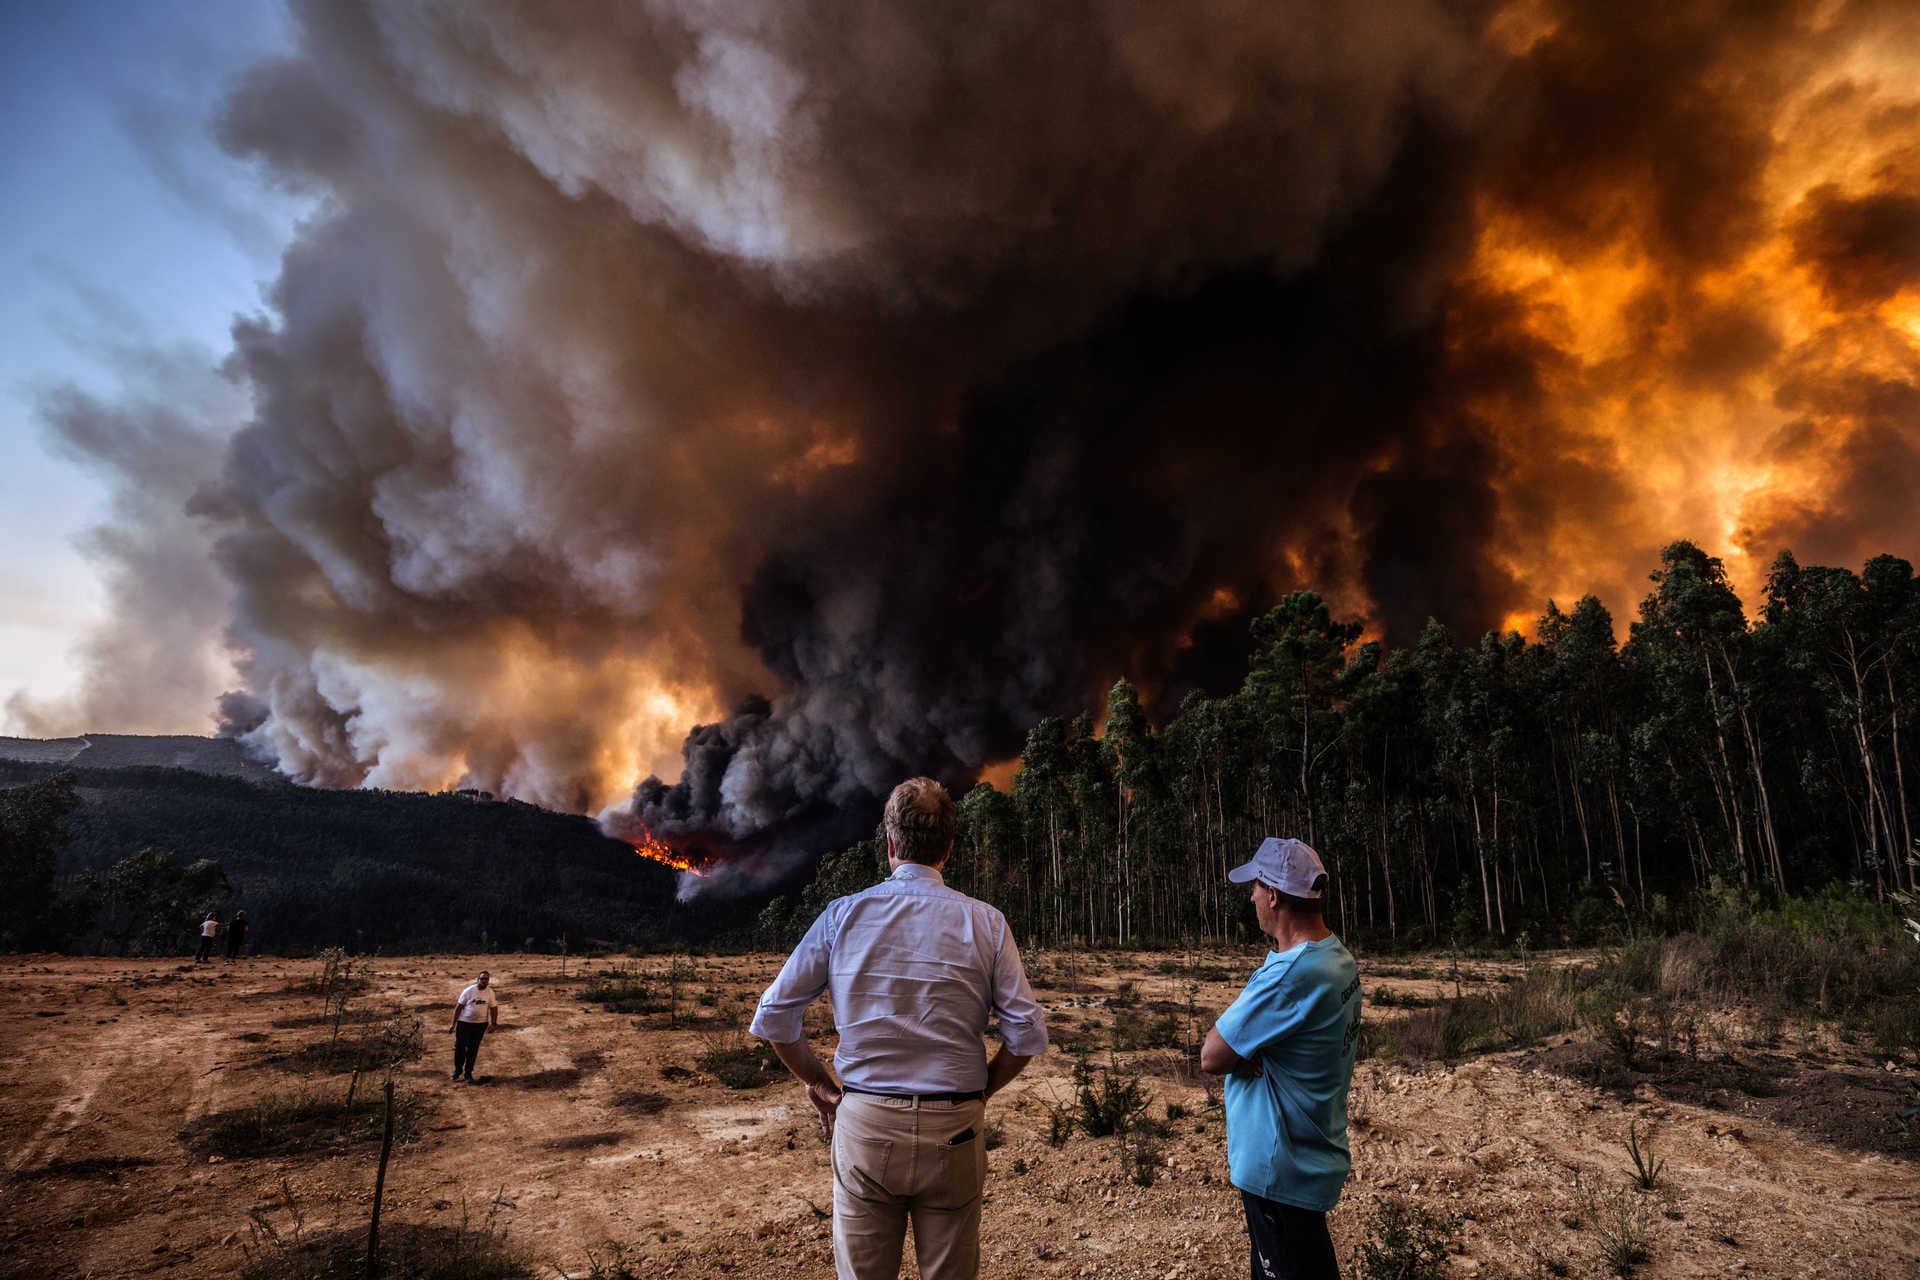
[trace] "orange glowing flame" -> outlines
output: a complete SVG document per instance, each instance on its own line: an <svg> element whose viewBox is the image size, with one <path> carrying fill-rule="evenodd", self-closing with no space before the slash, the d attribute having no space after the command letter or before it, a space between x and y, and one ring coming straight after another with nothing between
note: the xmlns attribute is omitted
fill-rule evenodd
<svg viewBox="0 0 1920 1280"><path fill-rule="evenodd" d="M700 876L705 874L705 863L698 864L655 837L643 827L639 838L627 841L637 854L677 870Z"/></svg>

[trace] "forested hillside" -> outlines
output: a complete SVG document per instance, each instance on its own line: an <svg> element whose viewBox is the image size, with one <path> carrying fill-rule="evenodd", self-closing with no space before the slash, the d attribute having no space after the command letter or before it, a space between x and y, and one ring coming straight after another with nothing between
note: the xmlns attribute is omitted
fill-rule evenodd
<svg viewBox="0 0 1920 1280"><path fill-rule="evenodd" d="M954 883L1002 905L1026 939L1138 941L1227 936L1238 926L1246 895L1224 878L1265 833L1301 835L1321 850L1332 871L1336 928L1385 940L1592 937L1610 925L1671 923L1688 898L1715 880L1760 896L1853 882L1874 897L1913 883L1920 698L1920 590L1908 561L1878 556L1859 573L1777 559L1751 625L1719 562L1684 541L1668 547L1624 645L1597 599L1545 610L1531 642L1510 631L1463 645L1434 623L1412 647L1387 651L1308 592L1292 595L1254 624L1254 654L1242 687L1226 698L1190 697L1169 724L1151 726L1132 684L1113 686L1099 737L1092 717L1045 719L1031 729L1011 794L982 784L965 797ZM859 882L873 860L866 849L827 864L838 880ZM775 907L769 932L787 928Z"/></svg>
<svg viewBox="0 0 1920 1280"><path fill-rule="evenodd" d="M84 769L72 770L80 803L64 820L70 838L58 852L57 882L68 885L79 871L101 872L144 847L173 854L184 865L206 858L219 862L236 893L218 904L224 917L245 906L257 946L277 951L343 944L354 950L517 949L531 942L546 950L565 937L576 949L592 938L632 944L712 938L729 924L736 905L675 904L676 873L636 856L628 846L603 836L590 820L515 803L456 796L373 791L327 791L156 768ZM0 761L0 789L35 782L67 772L62 766ZM81 942L99 941L98 925Z"/></svg>
<svg viewBox="0 0 1920 1280"><path fill-rule="evenodd" d="M964 796L951 882L1003 907L1027 943L1147 943L1234 938L1248 928L1243 892L1224 878L1264 834L1299 834L1319 848L1333 872L1333 924L1345 934L1385 942L1590 939L1609 929L1678 925L1695 896L1715 883L1761 898L1851 884L1874 898L1915 886L1915 712L1920 703L1920 587L1908 561L1878 556L1859 573L1778 559L1751 623L1718 561L1685 542L1668 547L1624 644L1597 599L1545 610L1530 641L1509 631L1463 646L1435 623L1409 648L1387 650L1310 593L1294 593L1253 624L1253 654L1242 685L1226 697L1190 696L1167 724L1152 726L1131 683L1112 687L1104 719L1050 717L1031 728L1010 793L982 783ZM167 769L83 769L58 876L102 869L144 847L221 863L267 947L435 948L546 945L559 937L637 942L742 935L765 899L674 904L675 875L600 834L588 819L471 797L306 789ZM829 897L877 879L885 861L872 841L826 857L798 896L774 900L761 918L760 941L786 942ZM63 766L0 760L0 788L50 777Z"/></svg>

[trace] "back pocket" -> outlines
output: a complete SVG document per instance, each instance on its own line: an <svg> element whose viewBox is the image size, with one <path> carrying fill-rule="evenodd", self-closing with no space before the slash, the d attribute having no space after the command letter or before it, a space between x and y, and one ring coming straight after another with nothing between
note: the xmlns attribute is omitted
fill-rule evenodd
<svg viewBox="0 0 1920 1280"><path fill-rule="evenodd" d="M844 1128L837 1128L831 1150L835 1177L854 1194L863 1198L889 1195L889 1166L893 1145L893 1141L849 1134Z"/></svg>
<svg viewBox="0 0 1920 1280"><path fill-rule="evenodd" d="M986 1164L983 1140L977 1132L973 1136L955 1145L941 1145L934 1148L934 1176L919 1199L930 1209L954 1209L963 1207L979 1197L984 1187Z"/></svg>

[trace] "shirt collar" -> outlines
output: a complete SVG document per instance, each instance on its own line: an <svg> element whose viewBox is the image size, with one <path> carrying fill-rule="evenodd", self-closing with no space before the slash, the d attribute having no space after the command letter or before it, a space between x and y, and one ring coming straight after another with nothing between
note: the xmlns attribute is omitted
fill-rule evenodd
<svg viewBox="0 0 1920 1280"><path fill-rule="evenodd" d="M890 878L896 880L926 880L936 884L944 884L942 873L938 868L928 865L909 862L902 862Z"/></svg>

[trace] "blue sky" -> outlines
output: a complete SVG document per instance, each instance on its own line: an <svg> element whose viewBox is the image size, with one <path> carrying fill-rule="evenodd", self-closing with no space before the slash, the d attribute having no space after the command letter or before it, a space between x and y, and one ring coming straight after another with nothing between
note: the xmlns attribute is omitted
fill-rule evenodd
<svg viewBox="0 0 1920 1280"><path fill-rule="evenodd" d="M290 43L288 16L271 0L203 0L169 5L112 0L0 0L0 282L0 570L0 703L18 689L42 699L59 695L74 682L70 653L102 608L99 584L72 540L104 512L106 485L52 449L34 406L46 389L66 382L112 397L115 348L188 344L218 361L234 314L255 311L300 210L217 149L208 124L236 73Z"/></svg>

